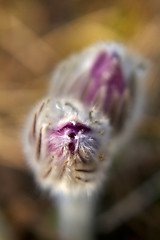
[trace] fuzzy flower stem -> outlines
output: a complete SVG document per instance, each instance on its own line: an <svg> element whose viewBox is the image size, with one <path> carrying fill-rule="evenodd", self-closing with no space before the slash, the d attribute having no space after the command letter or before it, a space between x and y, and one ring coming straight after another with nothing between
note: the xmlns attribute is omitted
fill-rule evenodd
<svg viewBox="0 0 160 240"><path fill-rule="evenodd" d="M92 240L94 239L93 232L93 224L95 204L93 202L91 198L88 198L84 196L83 197L63 196L57 200L58 211L59 219L59 235L61 240Z"/></svg>

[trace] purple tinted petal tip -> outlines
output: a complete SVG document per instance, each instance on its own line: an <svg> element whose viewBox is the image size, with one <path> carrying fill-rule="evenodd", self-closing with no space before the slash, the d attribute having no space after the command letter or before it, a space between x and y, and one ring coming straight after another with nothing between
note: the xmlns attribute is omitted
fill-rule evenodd
<svg viewBox="0 0 160 240"><path fill-rule="evenodd" d="M103 53L100 53L96 60L91 69L91 75L94 79L101 76L102 72L106 70L107 66L108 65L110 64L109 57L106 52L101 52Z"/></svg>
<svg viewBox="0 0 160 240"><path fill-rule="evenodd" d="M71 121L70 123L68 123L61 128L60 131L62 130L62 131L66 129L73 129L71 130L75 131L76 135L79 131L88 132L91 130L90 127L87 126L81 123L77 123L73 124Z"/></svg>
<svg viewBox="0 0 160 240"><path fill-rule="evenodd" d="M101 52L98 56L93 65L90 71L90 78L91 83L88 88L87 91L86 95L85 100L84 100L87 105L90 105L95 103L100 99L101 102L100 105L104 112L107 113L115 93L117 93L120 95L125 91L126 85L123 73L122 68L119 57L114 53L110 55L105 52ZM103 88L103 93L102 91Z"/></svg>

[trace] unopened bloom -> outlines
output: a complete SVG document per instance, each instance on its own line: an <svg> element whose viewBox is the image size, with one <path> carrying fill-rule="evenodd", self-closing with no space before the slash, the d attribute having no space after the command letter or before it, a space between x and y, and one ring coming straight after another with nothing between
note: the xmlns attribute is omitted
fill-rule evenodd
<svg viewBox="0 0 160 240"><path fill-rule="evenodd" d="M139 80L142 63L138 58L128 54L125 48L118 44L108 44L103 42L92 46L84 50L80 53L70 57L58 65L53 74L49 91L47 97L41 100L33 110L27 122L24 137L24 149L29 163L38 181L42 187L50 189L52 193L59 192L74 193L72 194L84 193L91 194L99 189L106 176L106 171L112 157L108 148L113 140L113 136L118 129L122 130L131 108L137 96L131 87L134 82Z"/></svg>

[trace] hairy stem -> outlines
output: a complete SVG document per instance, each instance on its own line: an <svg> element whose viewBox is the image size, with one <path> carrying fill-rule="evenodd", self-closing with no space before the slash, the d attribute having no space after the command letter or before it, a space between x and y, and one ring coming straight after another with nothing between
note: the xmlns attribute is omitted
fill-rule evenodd
<svg viewBox="0 0 160 240"><path fill-rule="evenodd" d="M63 240L92 240L94 239L93 234L94 236L93 226L94 222L93 222L95 211L94 212L95 204L92 198L88 198L87 196L64 196L60 198L59 197L57 203L58 207L59 219L59 231L60 239Z"/></svg>

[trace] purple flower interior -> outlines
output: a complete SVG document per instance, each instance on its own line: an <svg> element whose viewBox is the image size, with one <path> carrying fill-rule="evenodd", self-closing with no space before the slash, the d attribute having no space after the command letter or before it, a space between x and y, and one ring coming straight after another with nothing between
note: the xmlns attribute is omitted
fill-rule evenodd
<svg viewBox="0 0 160 240"><path fill-rule="evenodd" d="M89 132L91 129L87 126L81 123L77 123L73 124L74 123L70 122L66 124L62 127L56 130L58 133L64 134L66 130L69 130L69 134L72 133L74 133L76 136L80 130L81 131L84 133L85 132Z"/></svg>
<svg viewBox="0 0 160 240"><path fill-rule="evenodd" d="M88 88L85 99L85 104L90 105L93 103L96 96L98 92L102 86L104 88L104 92L103 101L101 105L104 112L107 112L112 102L114 94L117 93L121 96L126 87L126 85L119 57L115 54L110 55L105 52L101 52L98 56L92 67L90 71L90 78L92 82L91 83Z"/></svg>
<svg viewBox="0 0 160 240"><path fill-rule="evenodd" d="M73 153L75 149L75 145L77 140L76 137L79 133L79 132L82 134L86 134L92 131L91 130L88 126L87 126L81 123L77 123L73 124L74 123L70 122L61 127L56 129L52 129L49 131L48 138L48 154L50 154L52 152L57 152L58 157L62 156L63 152L63 149L67 142L68 146L68 147L71 153Z"/></svg>

